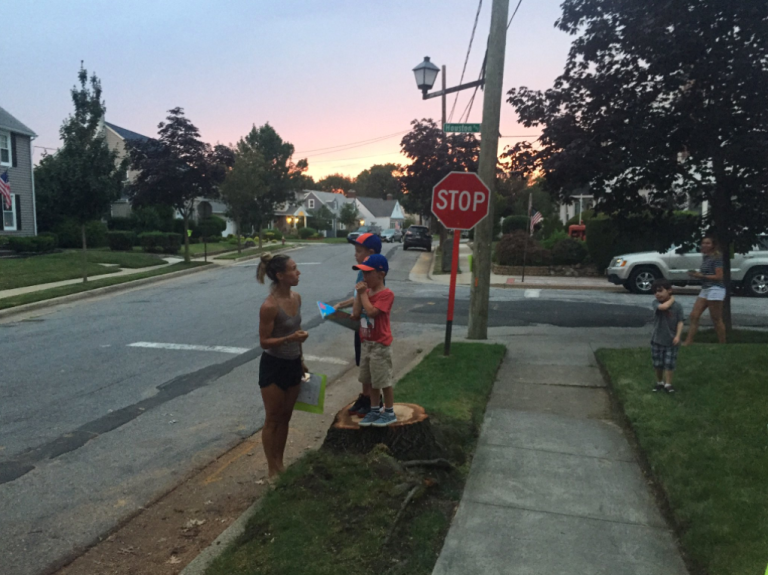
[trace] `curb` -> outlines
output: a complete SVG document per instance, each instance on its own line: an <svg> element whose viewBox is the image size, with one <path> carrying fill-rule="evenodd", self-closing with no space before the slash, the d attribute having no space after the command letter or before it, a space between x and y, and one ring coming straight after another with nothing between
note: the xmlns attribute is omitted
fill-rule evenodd
<svg viewBox="0 0 768 575"><path fill-rule="evenodd" d="M217 268L217 265L210 263L194 268L147 278L144 278L73 294L56 297L10 308L4 310L0 310L0 320L14 315L58 305L96 297L107 294L126 290L131 288L159 282Z"/></svg>
<svg viewBox="0 0 768 575"><path fill-rule="evenodd" d="M514 289L539 289L558 290L581 291L602 291L616 293L624 293L627 291L623 288L610 285L603 286L585 286L563 285L539 284L534 282L530 283L515 283L511 284L506 284L492 283L491 287L497 288Z"/></svg>

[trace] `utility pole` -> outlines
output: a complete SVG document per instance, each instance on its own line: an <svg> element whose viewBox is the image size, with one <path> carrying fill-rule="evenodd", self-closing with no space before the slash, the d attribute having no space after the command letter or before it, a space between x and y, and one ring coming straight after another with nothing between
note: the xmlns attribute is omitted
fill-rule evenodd
<svg viewBox="0 0 768 575"><path fill-rule="evenodd" d="M491 190L491 195L488 216L475 227L474 254L474 267L472 280L468 332L467 339L487 339L491 260L491 251L495 218L494 209L496 166L497 167L500 114L502 98L508 8L509 0L493 0L489 41L488 45L481 131L481 146L478 175Z"/></svg>

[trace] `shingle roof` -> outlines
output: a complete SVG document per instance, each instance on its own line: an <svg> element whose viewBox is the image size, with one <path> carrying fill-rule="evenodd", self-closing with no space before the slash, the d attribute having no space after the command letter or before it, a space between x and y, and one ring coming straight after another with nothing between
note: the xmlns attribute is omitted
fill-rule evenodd
<svg viewBox="0 0 768 575"><path fill-rule="evenodd" d="M33 131L1 107L0 108L0 129L4 129L13 132L33 137L37 136Z"/></svg>
<svg viewBox="0 0 768 575"><path fill-rule="evenodd" d="M384 217L390 217L394 211L397 201L395 200L388 200L366 197L358 197L357 200L361 202L371 213L375 218Z"/></svg>
<svg viewBox="0 0 768 575"><path fill-rule="evenodd" d="M121 137L125 140L135 140L146 141L150 139L149 137L145 136L124 128L120 127L108 122L104 122L106 126L110 127L113 130Z"/></svg>

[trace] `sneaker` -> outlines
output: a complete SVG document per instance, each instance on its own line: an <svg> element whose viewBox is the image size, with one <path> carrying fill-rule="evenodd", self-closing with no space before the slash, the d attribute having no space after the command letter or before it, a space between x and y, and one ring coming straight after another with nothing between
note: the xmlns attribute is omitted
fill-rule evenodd
<svg viewBox="0 0 768 575"><path fill-rule="evenodd" d="M660 382L657 382L653 389L653 392L663 391L665 388L664 384Z"/></svg>
<svg viewBox="0 0 768 575"><path fill-rule="evenodd" d="M664 390L668 393L674 393L675 391L675 390L672 385L668 384L667 383L664 387Z"/></svg>
<svg viewBox="0 0 768 575"><path fill-rule="evenodd" d="M352 415L356 414L358 410L363 404L366 397L365 395L361 393L353 404L348 410L348 414Z"/></svg>
<svg viewBox="0 0 768 575"><path fill-rule="evenodd" d="M379 416L371 425L378 427L382 427L390 425L397 421L397 417L394 412L390 413L382 411Z"/></svg>
<svg viewBox="0 0 768 575"><path fill-rule="evenodd" d="M375 424L375 423L379 418L381 414L377 411L369 411L365 416L359 423L359 427L367 427Z"/></svg>

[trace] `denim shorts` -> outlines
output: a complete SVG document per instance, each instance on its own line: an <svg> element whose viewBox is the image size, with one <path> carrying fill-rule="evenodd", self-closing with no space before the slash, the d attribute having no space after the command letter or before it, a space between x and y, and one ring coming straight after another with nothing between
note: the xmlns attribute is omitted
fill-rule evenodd
<svg viewBox="0 0 768 575"><path fill-rule="evenodd" d="M651 342L652 351L653 367L657 369L662 369L670 371L674 371L676 367L676 363L679 346L665 346Z"/></svg>

